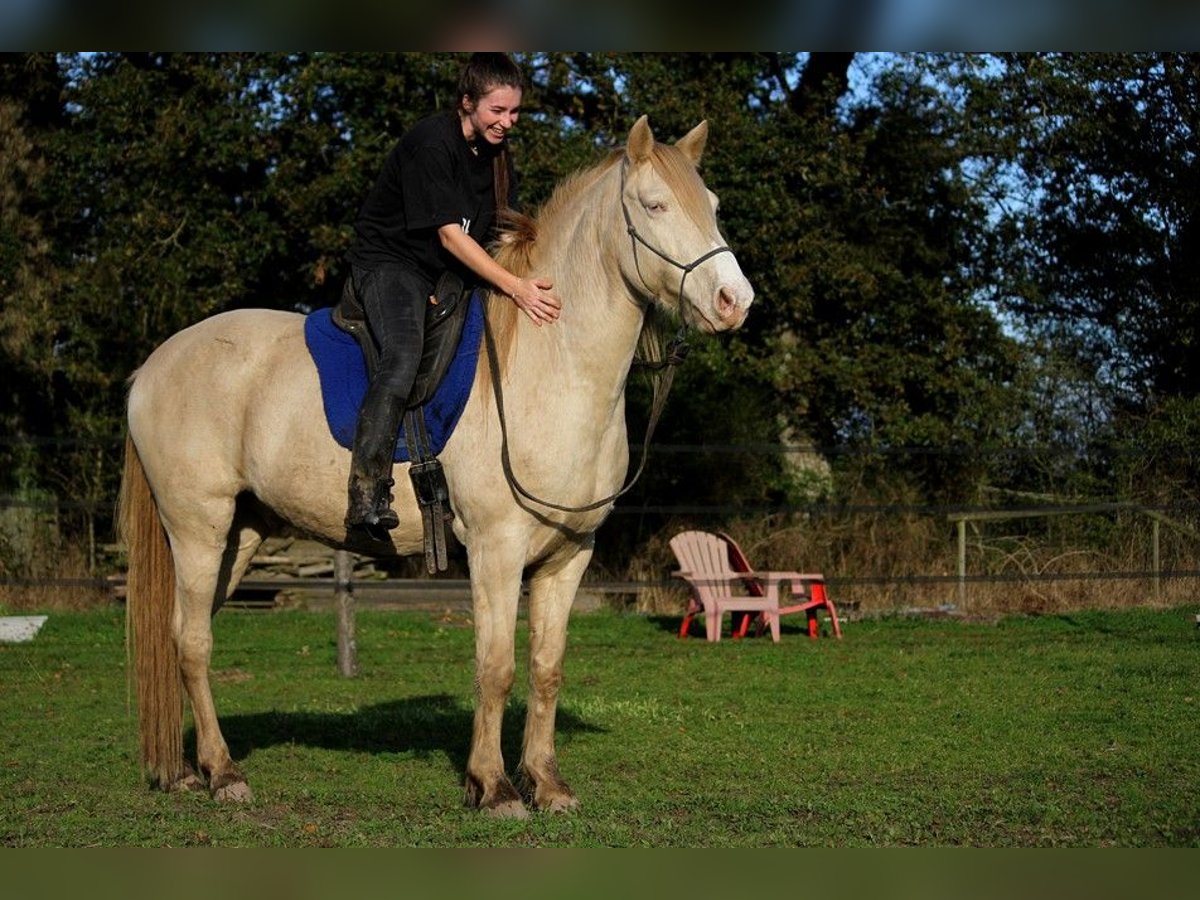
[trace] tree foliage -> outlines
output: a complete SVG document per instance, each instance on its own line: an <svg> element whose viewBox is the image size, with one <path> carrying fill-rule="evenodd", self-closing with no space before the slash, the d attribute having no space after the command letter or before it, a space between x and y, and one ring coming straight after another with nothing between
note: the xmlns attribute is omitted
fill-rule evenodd
<svg viewBox="0 0 1200 900"><path fill-rule="evenodd" d="M1126 473L1146 434L1170 440L1182 460L1190 456L1188 435L1197 427L1180 417L1200 392L1200 253L1200 133L1200 57L1194 54L1018 54L980 61L941 60L940 71L964 90L976 148L994 177L990 186L998 200L991 230L1006 240L989 284L997 306L1023 335L1032 394L1027 422L1037 423L1036 433L1068 447L1102 483ZM1193 491L1200 469L1169 464L1173 486ZM1156 495L1152 478L1143 485Z"/></svg>
<svg viewBox="0 0 1200 900"><path fill-rule="evenodd" d="M1196 430L1198 289L1196 116L1200 66L1192 55L871 56L775 53L661 54L521 53L532 85L514 141L527 208L546 200L557 181L621 142L637 115L648 114L660 139L676 139L705 117L713 129L703 175L720 197L722 225L758 295L746 329L720 341L696 339L659 435L670 443L819 449L835 461L879 459L869 474L932 500L970 501L990 484L1112 492L1146 482L1147 472L1120 452L1131 434L1152 434L1158 448L1181 447ZM69 442L121 436L125 379L158 342L202 317L247 304L305 311L332 303L340 290L355 212L393 142L416 119L451 102L460 58L449 54L306 53L202 53L11 54L0 58L0 339L7 379L0 410L8 434L5 494L33 486L97 502L112 495L117 465ZM822 496L781 454L712 454L652 468L641 498L657 503L771 503ZM57 440L55 453L38 452L33 438ZM1187 465L1172 476L1194 484L1199 474ZM1049 447L1062 451L1051 465L1037 454ZM815 485L845 495L847 481ZM1030 454L977 453L1019 447Z"/></svg>

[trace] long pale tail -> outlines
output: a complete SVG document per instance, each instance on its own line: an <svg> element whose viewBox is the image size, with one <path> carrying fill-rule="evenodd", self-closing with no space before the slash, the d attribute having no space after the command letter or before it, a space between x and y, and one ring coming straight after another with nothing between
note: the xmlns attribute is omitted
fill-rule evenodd
<svg viewBox="0 0 1200 900"><path fill-rule="evenodd" d="M183 695L177 651L172 631L175 579L172 555L146 475L132 438L126 437L124 470L119 502L119 529L128 551L126 595L127 634L132 645L138 701L141 764L161 787L168 788L183 776Z"/></svg>

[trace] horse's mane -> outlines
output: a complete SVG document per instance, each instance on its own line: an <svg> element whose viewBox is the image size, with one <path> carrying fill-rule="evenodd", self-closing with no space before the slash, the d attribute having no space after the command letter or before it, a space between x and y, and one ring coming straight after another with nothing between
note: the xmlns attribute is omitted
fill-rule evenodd
<svg viewBox="0 0 1200 900"><path fill-rule="evenodd" d="M546 223L556 221L577 199L579 195L593 184L619 161L624 151L616 150L600 163L577 171L558 184L547 201L531 217L510 209L501 212L499 218L499 237L490 249L496 260L507 270L520 277L528 277L534 273L534 255L540 232ZM487 314L501 363L507 358L514 339L519 313L518 307L508 298L493 291L489 291Z"/></svg>
<svg viewBox="0 0 1200 900"><path fill-rule="evenodd" d="M586 190L621 160L625 151L620 148L611 152L607 158L598 164L578 171L564 179L555 189L551 196L532 218L508 209L501 213L499 238L493 249L497 261L514 274L525 276L532 274L534 252L541 223L557 219L563 209L571 206L578 195ZM682 151L671 145L655 144L651 154L652 163L671 187L686 214L699 224L707 226L713 217L703 185L696 175L696 166Z"/></svg>

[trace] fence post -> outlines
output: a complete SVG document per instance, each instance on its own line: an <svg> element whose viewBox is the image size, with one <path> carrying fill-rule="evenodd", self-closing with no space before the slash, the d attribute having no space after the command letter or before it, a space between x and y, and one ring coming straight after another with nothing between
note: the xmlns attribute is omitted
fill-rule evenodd
<svg viewBox="0 0 1200 900"><path fill-rule="evenodd" d="M1152 518L1152 558L1153 580L1153 590L1154 600L1156 604L1160 601L1160 521L1156 518Z"/></svg>
<svg viewBox="0 0 1200 900"><path fill-rule="evenodd" d="M355 616L352 579L353 565L351 554L344 550L336 550L334 556L335 602L337 622L337 661L339 673L344 677L353 677L358 673L355 626Z"/></svg>
<svg viewBox="0 0 1200 900"><path fill-rule="evenodd" d="M965 609L966 603L966 517L959 517L957 523L958 553L957 557L958 577L958 604L960 609Z"/></svg>

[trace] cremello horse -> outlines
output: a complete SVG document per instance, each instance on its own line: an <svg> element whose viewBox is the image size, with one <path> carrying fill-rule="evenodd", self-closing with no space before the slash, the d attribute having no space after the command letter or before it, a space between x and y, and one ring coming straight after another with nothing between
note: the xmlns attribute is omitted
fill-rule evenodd
<svg viewBox="0 0 1200 900"><path fill-rule="evenodd" d="M321 414L317 373L304 344L302 315L280 311L240 310L214 316L172 336L152 354L131 380L120 522L129 553L128 610L138 689L142 762L159 786L170 789L207 787L218 800L248 800L252 795L221 734L209 681L212 611L231 594L263 538L282 522L334 546L376 555L421 553L422 521L402 464L396 474L399 524L389 544L355 543L343 525L350 454L333 440ZM623 392L649 304L658 302L704 332L737 328L745 319L754 292L718 230L714 200L696 171L708 134L703 122L673 146L657 144L644 116L632 129L625 149L561 184L536 218L509 233L496 252L510 269L551 277L563 304L559 322L537 329L504 297L488 297L486 312L495 341L511 470L525 490L559 507L583 507L618 490L629 465ZM537 809L564 810L578 802L559 773L553 740L569 610L592 552L594 533L613 506L568 512L527 499L516 491L502 470L502 428L485 346L467 407L441 455L455 513L454 532L468 554L475 628L476 704L466 775L466 802L501 815L524 816L527 807L507 776L501 752L501 722L514 677L515 625L523 576L529 586L529 699L519 771L526 796ZM190 700L196 732L198 772L183 759L182 689Z"/></svg>

